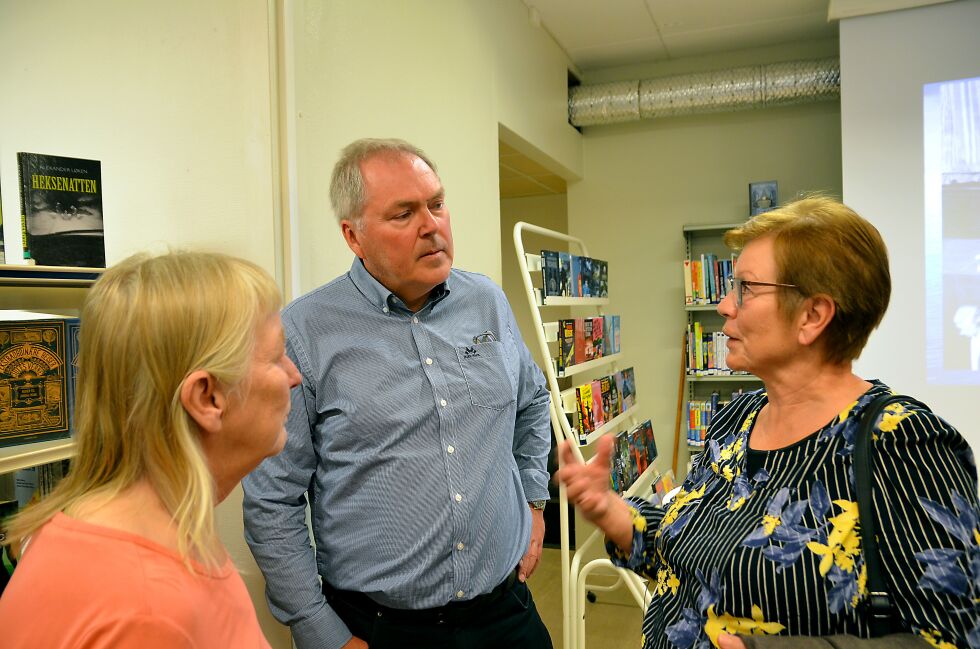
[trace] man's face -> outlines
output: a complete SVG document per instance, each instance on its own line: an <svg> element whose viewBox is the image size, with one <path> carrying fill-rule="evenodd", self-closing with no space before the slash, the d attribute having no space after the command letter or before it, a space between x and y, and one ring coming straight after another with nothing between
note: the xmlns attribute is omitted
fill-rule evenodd
<svg viewBox="0 0 980 649"><path fill-rule="evenodd" d="M359 224L342 220L343 233L350 248L360 258L371 275L401 299L413 311L423 306L431 290L446 280L451 269L454 253L449 211L445 203L444 189L436 173L420 158L407 153L383 153L370 158L361 164L366 201Z"/></svg>

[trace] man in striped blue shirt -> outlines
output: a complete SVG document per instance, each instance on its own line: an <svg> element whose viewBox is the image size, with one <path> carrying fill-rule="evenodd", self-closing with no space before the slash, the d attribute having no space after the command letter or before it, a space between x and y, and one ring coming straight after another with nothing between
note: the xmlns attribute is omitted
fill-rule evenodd
<svg viewBox="0 0 980 649"><path fill-rule="evenodd" d="M453 242L445 193L433 163L418 148L399 140L358 140L344 149L331 180L331 200L344 236L356 257L349 272L289 304L282 314L288 353L303 375L303 384L293 390L285 451L263 463L243 481L246 539L266 578L268 603L276 618L290 626L298 649L446 647L464 649L547 649L553 646L524 582L538 564L544 535L543 505L548 497L546 460L550 446L549 394L542 374L529 355L502 290L486 277L452 268ZM310 546L305 511L309 502L315 551Z"/></svg>

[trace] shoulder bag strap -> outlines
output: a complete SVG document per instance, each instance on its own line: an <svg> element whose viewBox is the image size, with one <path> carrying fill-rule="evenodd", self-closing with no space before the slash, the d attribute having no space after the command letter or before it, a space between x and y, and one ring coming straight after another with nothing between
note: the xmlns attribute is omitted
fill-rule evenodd
<svg viewBox="0 0 980 649"><path fill-rule="evenodd" d="M903 395L883 394L875 398L863 411L855 442L854 455L855 484L862 544L867 574L868 597L867 604L870 613L869 626L872 637L878 637L895 632L898 627L895 610L884 577L877 540L877 519L872 500L873 483L872 478L873 457L871 444L876 420L887 405L897 402L914 404L929 411L928 406L912 398Z"/></svg>

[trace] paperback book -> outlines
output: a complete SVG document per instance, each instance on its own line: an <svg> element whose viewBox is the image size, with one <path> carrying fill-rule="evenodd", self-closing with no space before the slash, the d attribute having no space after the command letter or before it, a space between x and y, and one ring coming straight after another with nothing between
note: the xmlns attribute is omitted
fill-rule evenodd
<svg viewBox="0 0 980 649"><path fill-rule="evenodd" d="M20 184L20 200L24 231L24 258L39 265L56 266L105 267L105 257L101 173L100 161L21 152L17 155Z"/></svg>

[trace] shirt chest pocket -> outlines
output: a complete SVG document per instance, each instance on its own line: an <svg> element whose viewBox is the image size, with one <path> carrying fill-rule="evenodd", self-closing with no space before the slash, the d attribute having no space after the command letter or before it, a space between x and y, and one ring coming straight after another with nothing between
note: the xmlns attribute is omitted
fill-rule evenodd
<svg viewBox="0 0 980 649"><path fill-rule="evenodd" d="M515 401L511 378L507 368L504 345L497 341L455 348L472 404L478 407L502 411Z"/></svg>

